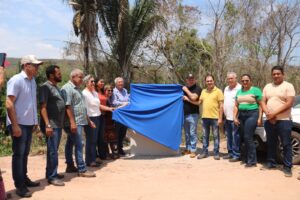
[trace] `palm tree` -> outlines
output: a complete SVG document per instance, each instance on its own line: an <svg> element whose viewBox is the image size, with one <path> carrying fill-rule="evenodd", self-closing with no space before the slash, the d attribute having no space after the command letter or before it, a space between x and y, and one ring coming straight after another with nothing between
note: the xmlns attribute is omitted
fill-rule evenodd
<svg viewBox="0 0 300 200"><path fill-rule="evenodd" d="M130 83L131 73L131 63L132 57L138 49L141 43L151 34L155 27L159 23L164 22L163 18L156 14L156 9L157 5L154 0L136 0L134 6L130 9L128 0L97 0L97 9L99 20L103 28L106 35L110 40L109 43L111 50L113 58L116 59L126 83Z"/></svg>
<svg viewBox="0 0 300 200"><path fill-rule="evenodd" d="M80 36L80 42L83 49L84 55L84 69L85 73L89 72L90 65L89 63L90 53L92 53L97 50L96 49L96 45L98 40L98 34L97 36L98 31L97 16L96 8L97 8L96 4L96 0L72 0L68 1L74 12L73 21L73 28L76 36ZM64 2L67 0L63 0Z"/></svg>

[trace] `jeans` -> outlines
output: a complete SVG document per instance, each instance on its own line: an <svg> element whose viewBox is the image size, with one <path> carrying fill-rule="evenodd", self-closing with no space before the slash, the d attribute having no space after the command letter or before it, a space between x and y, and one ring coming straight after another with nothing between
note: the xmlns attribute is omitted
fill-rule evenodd
<svg viewBox="0 0 300 200"><path fill-rule="evenodd" d="M276 165L276 155L278 142L278 138L279 136L283 147L283 161L284 167L291 168L292 166L292 146L291 141L292 121L290 120L279 120L275 123L277 124L272 124L267 120L265 123L265 128L267 136L267 160L270 164L275 165Z"/></svg>
<svg viewBox="0 0 300 200"><path fill-rule="evenodd" d="M83 125L77 125L77 131L74 135L74 133L71 133L70 127L67 127L64 129L67 134L67 139L65 147L65 156L67 165L74 165L73 156L73 146L75 146L75 158L78 170L78 172L85 172L86 170L86 165L83 159L83 141L82 137Z"/></svg>
<svg viewBox="0 0 300 200"><path fill-rule="evenodd" d="M257 110L250 110L248 111L239 111L239 117L240 125L241 137L243 138L245 145L245 152L246 160L245 160L247 164L256 164L257 162L256 149L254 142L254 138L253 140L255 130L257 126L257 123L259 115L259 111Z"/></svg>
<svg viewBox="0 0 300 200"><path fill-rule="evenodd" d="M8 128L11 134L12 138L12 148L13 152L12 159L12 172L14 183L14 184L16 188L25 187L25 180L27 177L27 167L28 157L30 150L32 135L33 125L19 125L22 133L23 134L19 137L14 137L13 134L11 124Z"/></svg>
<svg viewBox="0 0 300 200"><path fill-rule="evenodd" d="M219 147L220 139L219 134L218 119L202 118L203 139L203 149L202 154L208 154L209 138L210 132L210 128L212 128L213 137L214 141L214 155L218 155L219 153Z"/></svg>
<svg viewBox="0 0 300 200"><path fill-rule="evenodd" d="M197 148L197 126L198 122L199 114L189 114L184 116L184 125L185 135L186 145L186 149L191 151L192 152L196 152Z"/></svg>
<svg viewBox="0 0 300 200"><path fill-rule="evenodd" d="M100 128L102 128L98 125L100 125L100 116L96 117L89 117L91 121L95 124L96 128L93 128L88 125L85 125L84 128L86 134L86 138L85 155L85 161L87 165L89 165L96 162L96 149L98 134Z"/></svg>
<svg viewBox="0 0 300 200"><path fill-rule="evenodd" d="M62 132L62 129L60 128L53 128L53 136L49 137L46 136L47 152L46 174L46 178L49 180L52 180L56 178L57 177L58 159L58 150Z"/></svg>
<svg viewBox="0 0 300 200"><path fill-rule="evenodd" d="M227 138L227 147L228 153L232 158L236 158L236 159L240 158L240 143L239 128L240 127L236 126L232 120L226 120L225 123L225 130Z"/></svg>
<svg viewBox="0 0 300 200"><path fill-rule="evenodd" d="M115 122L116 127L116 131L118 135L118 150L122 150L123 148L123 141L126 135L127 129L128 128L124 125L118 122Z"/></svg>
<svg viewBox="0 0 300 200"><path fill-rule="evenodd" d="M108 152L108 145L104 142L104 138L103 135L104 137L105 125L105 116L101 114L100 117L100 122L97 140L97 156L101 158L101 159L105 159Z"/></svg>

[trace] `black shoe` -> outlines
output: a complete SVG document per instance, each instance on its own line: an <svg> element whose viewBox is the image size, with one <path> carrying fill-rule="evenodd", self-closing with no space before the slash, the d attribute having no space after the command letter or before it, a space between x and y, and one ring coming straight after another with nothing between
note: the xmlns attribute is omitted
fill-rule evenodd
<svg viewBox="0 0 300 200"><path fill-rule="evenodd" d="M77 173L78 171L78 169L73 165L67 165L66 172L67 173Z"/></svg>
<svg viewBox="0 0 300 200"><path fill-rule="evenodd" d="M245 168L250 168L258 166L254 163L250 164L252 163L247 163L245 166Z"/></svg>
<svg viewBox="0 0 300 200"><path fill-rule="evenodd" d="M54 179L52 180L48 180L48 183L55 186L64 186L65 185L64 182L58 179Z"/></svg>
<svg viewBox="0 0 300 200"><path fill-rule="evenodd" d="M285 177L292 177L292 173L291 168L285 167L284 166L283 170Z"/></svg>
<svg viewBox="0 0 300 200"><path fill-rule="evenodd" d="M32 196L32 192L31 192L25 187L19 187L21 188L16 188L16 194L21 197L26 198L28 198Z"/></svg>
<svg viewBox="0 0 300 200"><path fill-rule="evenodd" d="M123 156L127 155L126 154L123 149L119 149L118 152L119 155Z"/></svg>
<svg viewBox="0 0 300 200"><path fill-rule="evenodd" d="M233 158L229 159L229 162L239 162L241 160L238 158Z"/></svg>
<svg viewBox="0 0 300 200"><path fill-rule="evenodd" d="M56 178L59 179L64 179L64 175L62 174L57 174Z"/></svg>
<svg viewBox="0 0 300 200"><path fill-rule="evenodd" d="M230 155L228 154L224 156L223 155L223 159L230 159L234 158Z"/></svg>
<svg viewBox="0 0 300 200"><path fill-rule="evenodd" d="M25 181L25 185L28 187L39 187L40 185L40 183L38 182L34 182L32 181L28 178L26 178Z"/></svg>
<svg viewBox="0 0 300 200"><path fill-rule="evenodd" d="M205 153L203 154L199 154L197 157L197 159L201 159L209 157L207 156L209 155Z"/></svg>
<svg viewBox="0 0 300 200"><path fill-rule="evenodd" d="M215 160L220 160L220 158L219 154L215 154L214 157Z"/></svg>
<svg viewBox="0 0 300 200"><path fill-rule="evenodd" d="M269 163L268 163L260 168L262 169L260 170L270 170L275 169L278 167L276 165Z"/></svg>

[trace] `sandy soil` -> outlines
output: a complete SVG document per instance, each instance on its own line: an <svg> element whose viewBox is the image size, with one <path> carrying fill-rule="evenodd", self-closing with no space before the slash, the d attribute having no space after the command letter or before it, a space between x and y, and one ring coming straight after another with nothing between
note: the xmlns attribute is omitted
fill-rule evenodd
<svg viewBox="0 0 300 200"><path fill-rule="evenodd" d="M277 199L300 200L300 182L297 177L300 170L300 166L293 167L293 177L289 178L284 177L283 172L279 170L274 170L268 171L259 169L263 165L259 164L256 168L246 169L239 163L230 163L223 159L216 161L211 157L202 160L192 159L187 156L167 157L146 157L124 158L113 161L106 161L102 167L95 170L97 178L80 178L73 174L65 174L66 187L56 187L48 184L44 178L45 174L45 156L35 156L29 158L29 175L32 179L41 181L42 185L34 190L32 199L43 200L54 199L58 200L63 199L74 199L129 200L137 200L196 199L200 199L211 200L215 199L230 200L252 199L259 200ZM5 183L6 190L12 194L13 199L18 199L14 192L14 188L11 176L11 157L1 157L0 162L1 168L4 172L3 176ZM65 166L63 157L60 159L59 172L64 172ZM225 152L224 146L220 152Z"/></svg>

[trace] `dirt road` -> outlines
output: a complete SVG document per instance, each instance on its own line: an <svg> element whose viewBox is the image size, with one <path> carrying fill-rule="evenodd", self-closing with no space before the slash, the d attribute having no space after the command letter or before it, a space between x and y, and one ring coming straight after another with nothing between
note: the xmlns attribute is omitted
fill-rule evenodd
<svg viewBox="0 0 300 200"><path fill-rule="evenodd" d="M32 199L43 200L53 199L57 200L64 199L80 199L84 200L88 199L113 200L163 200L170 199L175 200L179 199L192 200L197 200L201 199L210 200L239 200L243 199L260 200L275 200L277 199L300 200L300 182L297 177L300 170L300 166L293 167L293 177L289 178L284 177L283 172L279 170L266 171L260 169L261 163L256 168L246 169L239 163L230 163L226 160L215 161L212 156L202 160L192 159L187 156L169 157L165 158L153 157L125 158L114 161L108 161L100 168L96 170L97 178L80 178L73 174L65 174L66 187L56 187L48 184L44 178L45 174L45 156L35 156L29 158L29 176L34 180L41 180L42 186L34 190ZM1 169L4 171L3 177L5 181L6 190L10 192L14 199L18 199L14 192L14 188L11 176L11 157L1 157L0 162ZM63 158L60 158L59 172L64 172L65 166Z"/></svg>

